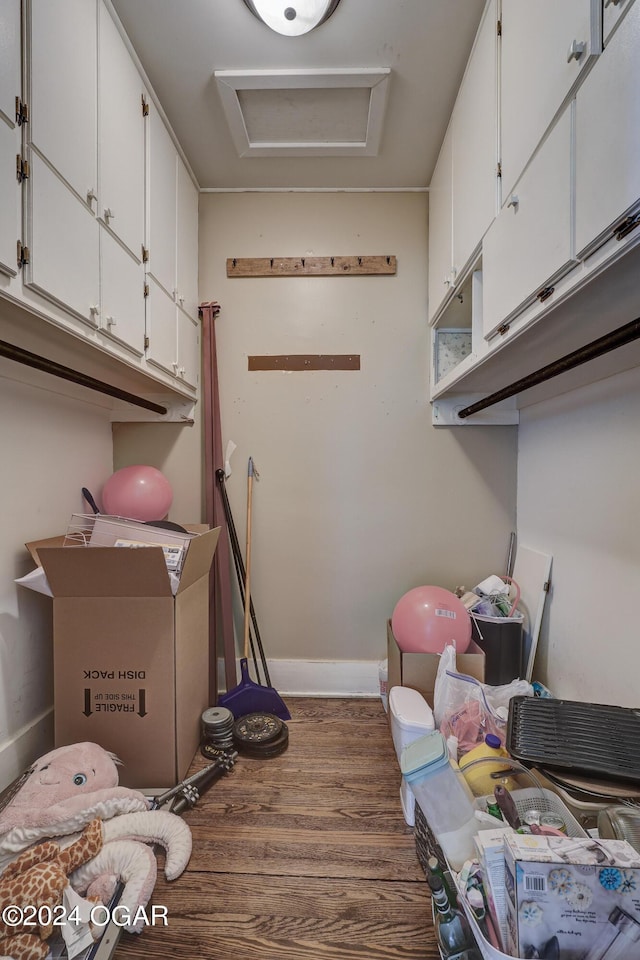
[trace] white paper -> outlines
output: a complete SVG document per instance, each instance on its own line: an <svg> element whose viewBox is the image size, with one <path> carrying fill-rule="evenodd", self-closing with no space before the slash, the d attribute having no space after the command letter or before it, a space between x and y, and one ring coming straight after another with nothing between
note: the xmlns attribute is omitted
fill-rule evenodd
<svg viewBox="0 0 640 960"><path fill-rule="evenodd" d="M15 580L16 583L34 591L50 597L54 597L50 587L44 570L40 567L36 567L33 571L22 577Z"/></svg>

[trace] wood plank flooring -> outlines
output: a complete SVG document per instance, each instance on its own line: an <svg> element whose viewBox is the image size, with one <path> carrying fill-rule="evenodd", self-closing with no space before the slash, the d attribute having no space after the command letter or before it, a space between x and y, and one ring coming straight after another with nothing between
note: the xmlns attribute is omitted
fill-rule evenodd
<svg viewBox="0 0 640 960"><path fill-rule="evenodd" d="M170 884L160 876L151 903L168 907L168 926L147 927L141 936L123 934L116 952L115 960L233 960L436 960L439 956L433 933L428 887L415 852L413 833L404 823L399 800L400 776L387 720L380 700L356 700L286 698L291 714L288 751L275 758L259 760L240 757L232 772L217 782L184 817L193 830L193 854L186 873ZM198 756L191 772L207 763Z"/></svg>

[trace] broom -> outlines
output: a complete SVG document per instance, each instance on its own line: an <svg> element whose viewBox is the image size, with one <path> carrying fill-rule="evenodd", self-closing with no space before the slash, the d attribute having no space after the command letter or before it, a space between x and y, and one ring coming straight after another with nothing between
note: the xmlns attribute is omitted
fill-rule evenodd
<svg viewBox="0 0 640 960"><path fill-rule="evenodd" d="M250 456L248 463L247 498L246 568L245 583L243 656L240 662L241 679L239 684L219 698L218 704L230 710L236 719L245 715L256 712L273 714L283 720L289 720L291 715L284 702L274 688L260 685L250 679L248 666L249 644L250 598L251 544L252 494L254 471L253 461Z"/></svg>

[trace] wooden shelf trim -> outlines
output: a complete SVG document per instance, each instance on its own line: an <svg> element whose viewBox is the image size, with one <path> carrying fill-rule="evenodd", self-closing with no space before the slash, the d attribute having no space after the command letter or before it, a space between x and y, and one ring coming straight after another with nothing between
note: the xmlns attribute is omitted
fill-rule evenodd
<svg viewBox="0 0 640 960"><path fill-rule="evenodd" d="M396 274L397 261L395 256L343 256L321 257L271 258L230 258L226 260L227 277L282 277L305 276L356 276L373 275L390 276Z"/></svg>

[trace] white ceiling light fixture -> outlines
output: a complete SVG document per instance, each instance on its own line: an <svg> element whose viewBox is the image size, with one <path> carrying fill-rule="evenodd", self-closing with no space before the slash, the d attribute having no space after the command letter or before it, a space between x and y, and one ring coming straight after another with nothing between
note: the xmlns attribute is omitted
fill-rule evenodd
<svg viewBox="0 0 640 960"><path fill-rule="evenodd" d="M327 20L333 13L339 4L340 0L277 0L244 0L245 4L255 16L276 32L286 36L299 36L307 33Z"/></svg>

